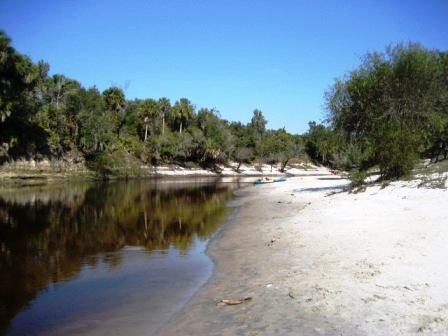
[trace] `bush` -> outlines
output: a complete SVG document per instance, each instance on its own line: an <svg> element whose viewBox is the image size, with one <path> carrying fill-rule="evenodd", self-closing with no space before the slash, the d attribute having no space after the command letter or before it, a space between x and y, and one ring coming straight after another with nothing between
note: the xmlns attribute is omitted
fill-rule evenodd
<svg viewBox="0 0 448 336"><path fill-rule="evenodd" d="M367 177L367 171L363 170L353 169L349 172L348 177L351 182L352 186L352 188L356 188L361 186L364 185L365 181Z"/></svg>

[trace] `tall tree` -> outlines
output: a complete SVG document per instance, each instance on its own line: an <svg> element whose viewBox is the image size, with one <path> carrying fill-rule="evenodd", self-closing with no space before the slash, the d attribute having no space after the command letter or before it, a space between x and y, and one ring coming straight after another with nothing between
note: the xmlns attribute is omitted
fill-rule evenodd
<svg viewBox="0 0 448 336"><path fill-rule="evenodd" d="M42 154L49 155L47 143L46 135L39 126L35 124L32 120L38 109L38 86L40 81L45 78L48 67L42 66L47 63L40 62L38 67L30 59L30 58L17 52L13 47L10 39L5 32L0 30L0 145L0 164L15 157L23 157L36 159L40 159Z"/></svg>
<svg viewBox="0 0 448 336"><path fill-rule="evenodd" d="M1 86L0 95L0 122L4 122L8 117L13 116L18 120L27 121L32 111L32 104L35 103L34 99L35 89L38 83L40 77L39 68L33 64L29 58L17 52L12 46L11 40L4 31L0 30L0 82Z"/></svg>
<svg viewBox="0 0 448 336"><path fill-rule="evenodd" d="M110 119L110 121L114 128L114 131L117 132L120 126L125 114L126 101L125 96L123 90L117 87L113 86L103 91L102 95L103 95L106 105L106 111L105 117Z"/></svg>
<svg viewBox="0 0 448 336"><path fill-rule="evenodd" d="M331 164L334 155L337 151L337 137L335 132L331 128L326 126L322 124L318 124L313 121L309 123L309 129L305 136L305 147L308 154L312 160L321 164L327 165Z"/></svg>
<svg viewBox="0 0 448 336"><path fill-rule="evenodd" d="M253 112L253 116L249 125L251 130L254 141L255 151L257 156L261 161L263 158L266 154L266 142L263 142L266 134L266 126L267 122L261 110L255 109Z"/></svg>
<svg viewBox="0 0 448 336"><path fill-rule="evenodd" d="M80 126L79 139L79 147L87 154L91 154L100 153L115 147L117 142L117 135L114 131L114 125L112 125L112 121L104 116L105 106L105 102L102 96L96 87L93 87L82 91L82 108L77 118Z"/></svg>
<svg viewBox="0 0 448 336"><path fill-rule="evenodd" d="M167 116L170 112L171 108L171 104L169 99L165 97L163 97L158 100L158 101L162 114L162 136L165 132L165 121Z"/></svg>
<svg viewBox="0 0 448 336"><path fill-rule="evenodd" d="M34 119L50 134L51 145L58 147L58 151L61 152L61 146L68 146L76 142L77 132L77 125L76 116L80 108L77 96L78 91L81 89L81 85L76 81L61 75L56 74L51 77L44 80L39 86L39 93L41 97L41 105L37 114Z"/></svg>
<svg viewBox="0 0 448 336"><path fill-rule="evenodd" d="M215 161L225 161L233 150L233 137L229 129L223 120L221 119L218 111L214 109L201 108L198 113L195 119L197 128L202 132L204 141L202 144L202 156L201 160L217 162Z"/></svg>
<svg viewBox="0 0 448 336"><path fill-rule="evenodd" d="M234 151L232 157L238 164L236 170L238 171L243 163L250 163L254 158L254 151L255 147L254 138L250 128L248 125L245 125L240 122L230 122L229 129L233 137L233 143Z"/></svg>
<svg viewBox="0 0 448 336"><path fill-rule="evenodd" d="M253 116L251 120L250 125L253 130L255 134L261 138L264 134L266 131L266 126L267 122L261 110L257 109L256 108L253 112Z"/></svg>
<svg viewBox="0 0 448 336"><path fill-rule="evenodd" d="M446 88L441 80L440 52L430 51L413 42L407 45L399 44L394 47L388 47L385 53L368 53L359 68L348 73L345 79L339 79L326 94L326 104L331 126L345 138L347 144L356 145L359 156L358 166L364 171L378 164L383 178L397 178L408 173L412 167L419 154L425 147L439 125L441 113L441 101L446 94Z"/></svg>
<svg viewBox="0 0 448 336"><path fill-rule="evenodd" d="M148 137L148 129L150 124L154 125L157 119L162 113L160 106L156 100L149 98L140 102L137 108L140 117L143 121L145 125L145 129L144 142L146 142Z"/></svg>
<svg viewBox="0 0 448 336"><path fill-rule="evenodd" d="M195 113L195 108L193 104L186 98L182 98L178 101L176 101L171 111L174 123L178 125L179 127L179 133L182 133L183 128L187 125L188 121L192 119Z"/></svg>

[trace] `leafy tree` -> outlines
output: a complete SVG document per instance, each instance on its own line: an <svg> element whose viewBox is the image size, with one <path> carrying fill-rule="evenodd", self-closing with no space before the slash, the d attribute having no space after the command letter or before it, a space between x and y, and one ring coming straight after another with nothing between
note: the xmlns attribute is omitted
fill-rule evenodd
<svg viewBox="0 0 448 336"><path fill-rule="evenodd" d="M448 159L448 52L439 52L439 58L438 56L439 66L441 71L440 75L440 79L443 89L438 101L436 104L438 113L434 118L435 129L432 140L432 146L428 150L431 160L435 162Z"/></svg>
<svg viewBox="0 0 448 336"><path fill-rule="evenodd" d="M261 110L255 109L253 112L253 116L250 123L250 126L256 136L260 139L262 138L266 131L266 126L267 122Z"/></svg>
<svg viewBox="0 0 448 336"><path fill-rule="evenodd" d="M228 127L233 136L235 148L244 147L246 147L254 149L255 147L255 143L252 130L250 126L251 125L245 125L240 122L231 122Z"/></svg>
<svg viewBox="0 0 448 336"><path fill-rule="evenodd" d="M305 149L303 138L299 135L295 135L289 134L284 128L277 131L275 135L279 144L278 160L281 162L281 166L280 171L284 172L285 169L290 160L294 158L299 158L303 156Z"/></svg>
<svg viewBox="0 0 448 336"><path fill-rule="evenodd" d="M253 116L249 125L249 127L252 133L253 140L255 151L256 156L261 160L266 159L266 153L270 151L266 147L268 142L262 142L266 134L266 126L267 122L262 113L262 111L255 109L253 112Z"/></svg>
<svg viewBox="0 0 448 336"><path fill-rule="evenodd" d="M115 148L117 143L117 134L114 132L115 126L110 118L104 117L104 113L106 109L106 103L103 98L95 86L82 92L82 107L78 117L80 131L79 138L79 147L87 154L93 154Z"/></svg>
<svg viewBox="0 0 448 336"><path fill-rule="evenodd" d="M80 84L74 80L69 79L63 75L56 74L49 78L43 83L44 91L43 89L44 100L57 108L63 108L68 106L70 97L77 93L80 88Z"/></svg>
<svg viewBox="0 0 448 336"><path fill-rule="evenodd" d="M252 130L251 130L250 126L242 124L241 122L231 122L228 127L232 135L234 151L232 157L238 164L237 171L238 171L243 163L250 163L254 158L255 143Z"/></svg>
<svg viewBox="0 0 448 336"><path fill-rule="evenodd" d="M252 161L253 157L253 149L248 147L235 147L233 155L233 159L237 162L238 166L237 165L236 171L239 172L242 164L245 163L249 163Z"/></svg>
<svg viewBox="0 0 448 336"><path fill-rule="evenodd" d="M180 132L174 132L176 133L171 133L166 142L162 143L162 147L161 151L163 156L170 158L170 161L176 161L180 163L188 161L194 154L196 149L193 136L187 132L178 133Z"/></svg>
<svg viewBox="0 0 448 336"><path fill-rule="evenodd" d="M119 145L123 150L136 158L143 158L143 152L145 144L141 139L141 135L144 134L144 129L137 111L138 105L142 100L135 99L126 102L126 112L123 123L120 129L119 138ZM146 161L142 159L143 162L147 162Z"/></svg>
<svg viewBox="0 0 448 336"><path fill-rule="evenodd" d="M394 47L388 47L385 53L372 52L366 55L358 69L349 72L345 78L336 80L334 85L326 94L326 104L331 125L344 139L345 143L357 148L359 162L356 163L361 171L365 171L377 164L383 178L397 178L408 173L419 154L427 147L434 135L436 129L439 129L446 93L446 87L441 79L442 71L439 52L425 50L420 44L410 43L406 45L400 44Z"/></svg>
<svg viewBox="0 0 448 336"><path fill-rule="evenodd" d="M209 161L214 162L219 161L224 162L229 156L233 149L232 146L232 135L226 124L220 117L219 112L214 109L201 108L198 113L195 119L196 127L202 132L204 141L201 146L202 157L200 161Z"/></svg>
<svg viewBox="0 0 448 336"><path fill-rule="evenodd" d="M9 158L21 157L23 156L28 158L39 159L44 155L48 155L49 153L46 143L46 136L42 129L31 120L36 113L38 108L38 103L37 99L38 91L38 87L40 80L46 76L46 72L48 68L44 62L40 62L38 67L32 63L29 57L21 54L12 47L10 39L5 32L0 30L0 142L1 146L0 155L0 164L11 159Z"/></svg>
<svg viewBox="0 0 448 336"><path fill-rule="evenodd" d="M335 132L328 127L317 123L313 121L309 123L309 129L305 136L305 147L308 154L310 158L316 162L321 164L328 165L333 159L336 152L337 146L337 137Z"/></svg>
<svg viewBox="0 0 448 336"><path fill-rule="evenodd" d="M0 96L0 121L3 122L10 116L14 116L16 120L28 121L32 109L30 105L33 102L35 89L38 83L40 73L38 67L34 65L28 57L20 54L11 45L11 41L4 31L0 31L0 81L1 85Z"/></svg>
<svg viewBox="0 0 448 336"><path fill-rule="evenodd" d="M176 145L177 141L176 136L175 138L176 133L173 133L169 131L168 131L160 138L159 147L160 159L164 162L173 162L175 159L177 155Z"/></svg>
<svg viewBox="0 0 448 336"><path fill-rule="evenodd" d="M41 99L41 105L37 114L33 119L49 133L51 144L56 148L58 155L62 155L63 146L69 148L71 145L76 143L78 130L76 118L80 108L79 101L77 94L81 87L79 83L62 75L54 75L50 78L46 78L39 86L39 91Z"/></svg>
<svg viewBox="0 0 448 336"><path fill-rule="evenodd" d="M141 102L142 101L138 99L134 99L126 102L127 108L123 126L122 132L128 135L139 138L142 136L140 135L145 133L142 127L141 118L139 114L138 108Z"/></svg>
<svg viewBox="0 0 448 336"><path fill-rule="evenodd" d="M284 128L277 130L270 130L266 132L265 136L259 145L258 152L264 162L268 163L272 166L281 163L280 171L283 172L286 166L291 159L302 155L304 149L302 137L289 134Z"/></svg>

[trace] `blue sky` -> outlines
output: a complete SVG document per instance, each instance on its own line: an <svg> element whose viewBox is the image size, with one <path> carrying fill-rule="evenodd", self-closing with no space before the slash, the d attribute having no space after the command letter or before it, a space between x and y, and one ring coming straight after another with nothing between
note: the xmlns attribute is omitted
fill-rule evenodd
<svg viewBox="0 0 448 336"><path fill-rule="evenodd" d="M31 57L32 61L45 60L51 65L50 74L60 73L77 80L86 88L96 85L101 91L113 85L124 88L127 99L168 97L172 103L185 96L197 107L217 108L224 119L246 123L250 121L254 109L259 108L267 120L269 130L285 127L288 132L301 134L307 131L309 121L321 122L324 117L324 92L333 84L334 79L361 64L360 57L370 51L383 51L387 45L402 42L419 42L429 49L448 50L448 0L368 0L364 1L276 0L91 0L0 0L0 28L6 31L18 51Z"/></svg>

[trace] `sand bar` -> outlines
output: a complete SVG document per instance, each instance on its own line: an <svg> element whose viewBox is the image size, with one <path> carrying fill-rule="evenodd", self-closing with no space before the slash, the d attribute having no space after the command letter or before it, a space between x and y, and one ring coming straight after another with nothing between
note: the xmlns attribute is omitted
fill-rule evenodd
<svg viewBox="0 0 448 336"><path fill-rule="evenodd" d="M189 302L186 307L159 331L158 335L408 335L418 334L448 335L448 190L419 188L418 181L392 183L386 187L370 186L365 192L355 193L342 192L350 183L341 177L328 174L320 176L294 177L282 182L241 189L236 204L237 208L230 223L220 231L210 244L208 252L216 264L214 276ZM220 305L221 300L249 298L253 299L238 305Z"/></svg>

